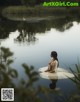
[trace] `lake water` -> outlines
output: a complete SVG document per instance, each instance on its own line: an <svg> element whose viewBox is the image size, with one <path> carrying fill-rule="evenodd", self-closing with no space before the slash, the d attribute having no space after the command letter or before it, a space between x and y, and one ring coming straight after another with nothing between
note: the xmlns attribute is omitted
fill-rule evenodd
<svg viewBox="0 0 80 102"><path fill-rule="evenodd" d="M22 63L25 63L29 65L30 67L32 64L37 72L39 68L49 65L48 64L48 63L50 60L50 55L51 51L57 51L58 55L59 62L59 66L64 69L69 70L69 66L70 67L75 70L75 64L77 64L79 59L80 59L80 44L79 46L80 40L80 24L78 21L65 18L56 18L58 19L40 21L38 22L34 22L18 21L13 21L9 20L1 21L0 30L1 35L2 33L2 37L0 34L0 40L1 46L7 47L10 48L11 51L14 52L14 62L13 66L18 70L19 74L19 78L23 77L25 79L24 71L23 70L21 66ZM75 92L76 88L76 86L71 80L67 79L66 80L62 79L63 80L57 80L56 84L55 82L56 88L59 88L63 94L63 97L68 97L71 93ZM40 80L35 84L38 85L42 85L46 86L50 88L50 86L52 82L52 80L49 80L40 78ZM57 98L57 102L59 101ZM62 98L62 99L63 100L65 98ZM2 29L3 27L3 31Z"/></svg>

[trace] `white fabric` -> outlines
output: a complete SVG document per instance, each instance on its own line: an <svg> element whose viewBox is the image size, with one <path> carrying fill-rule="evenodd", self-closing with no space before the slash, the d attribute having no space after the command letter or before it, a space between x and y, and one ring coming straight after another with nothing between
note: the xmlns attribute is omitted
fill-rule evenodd
<svg viewBox="0 0 80 102"><path fill-rule="evenodd" d="M39 74L42 78L49 79L63 79L70 78L74 78L74 75L68 71L62 68L58 68L57 67L56 72L53 73L47 72L44 71L49 67L44 67L39 69Z"/></svg>

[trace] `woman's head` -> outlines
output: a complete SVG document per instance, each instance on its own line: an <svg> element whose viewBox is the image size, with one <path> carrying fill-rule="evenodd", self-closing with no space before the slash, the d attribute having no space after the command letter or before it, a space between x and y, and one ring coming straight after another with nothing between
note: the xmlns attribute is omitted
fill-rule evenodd
<svg viewBox="0 0 80 102"><path fill-rule="evenodd" d="M52 58L57 59L57 52L56 51L52 51L51 53L51 57L54 57Z"/></svg>
<svg viewBox="0 0 80 102"><path fill-rule="evenodd" d="M56 60L58 61L58 65L59 67L59 62L57 56L58 56L56 51L52 51L51 53L51 57L53 57L55 61Z"/></svg>

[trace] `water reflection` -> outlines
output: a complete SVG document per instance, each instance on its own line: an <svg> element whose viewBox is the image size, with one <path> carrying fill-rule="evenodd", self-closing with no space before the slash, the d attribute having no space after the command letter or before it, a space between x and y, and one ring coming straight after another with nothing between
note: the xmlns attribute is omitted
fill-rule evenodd
<svg viewBox="0 0 80 102"><path fill-rule="evenodd" d="M15 32L17 28L16 25L19 23L8 20L4 21L6 20L2 20L1 22L0 20L0 39L4 39L8 38L10 33L13 32Z"/></svg>
<svg viewBox="0 0 80 102"><path fill-rule="evenodd" d="M50 89L55 89L56 88L56 84L58 80L59 79L53 79L55 80L51 79L51 83L49 85Z"/></svg>
<svg viewBox="0 0 80 102"><path fill-rule="evenodd" d="M35 66L35 70L37 70L42 67L45 66L46 66L47 62L49 62L49 54L53 49L57 51L59 56L60 65L61 67L66 69L66 65L71 65L75 64L77 60L76 58L77 56L80 57L80 45L79 47L80 39L80 33L79 35L80 29L80 25L74 24L73 21L80 22L80 16L79 18L76 14L75 18L74 16L72 17L66 16L68 17L61 18L50 20L46 20L38 22L31 23L24 21L25 22L21 21L1 20L0 23L0 39L5 39L9 38L7 41L2 42L2 45L5 46L9 47L14 53L15 55L16 61L14 64L14 65L20 73L20 76L25 78L24 74L20 67L21 63L26 62L27 64ZM38 41L36 40L37 38L39 39L39 43L34 46L18 46L11 41L14 39L10 39L12 38L16 35L16 31L18 31L18 33L16 37L14 38L16 43L18 42L21 43L25 42L29 42L29 44ZM70 83L65 80L66 81L59 82L59 87L61 84L62 89L65 89L64 94L66 93L70 93L67 91L70 89L71 91L71 87L73 90L74 88L72 85L72 83ZM56 88L57 80L51 80L50 86L49 84L46 84L52 88L52 89ZM14 31L14 35L10 38L9 37L9 36L13 34ZM45 36L42 36L42 34L45 34ZM68 83L68 87L64 87L67 86L67 82ZM46 32L46 31L50 31L51 32ZM73 27L72 28L72 29L69 28ZM50 29L53 28L55 29ZM46 85L45 81L44 82ZM64 30L68 30L66 31ZM68 31L69 30L69 33ZM65 82L65 85L64 84Z"/></svg>
<svg viewBox="0 0 80 102"><path fill-rule="evenodd" d="M32 32L27 33L26 30L19 30L21 31L17 30L19 31L19 36L16 36L18 37L14 39L15 42L18 43L16 42L21 43L28 42L28 44L32 43L32 44L36 42L38 39L36 38L34 33L30 33Z"/></svg>
<svg viewBox="0 0 80 102"><path fill-rule="evenodd" d="M50 28L55 28L56 30L60 32L64 32L65 30L70 29L73 25L73 21L75 21L79 23L80 21L80 17L76 15L77 16L72 17L74 16L70 16L58 17L59 18L55 17L54 19L43 20L38 22L34 22L20 21L15 21L17 20L13 21L8 19L4 20L6 19L0 21L0 39L4 39L8 38L10 33L13 32L15 32L17 29L19 32L19 36L16 38L15 39L16 44L17 42L20 43L28 42L30 45L30 43L34 43L39 40L36 38L36 34L38 33L41 34L45 34L46 31L50 31L52 29Z"/></svg>

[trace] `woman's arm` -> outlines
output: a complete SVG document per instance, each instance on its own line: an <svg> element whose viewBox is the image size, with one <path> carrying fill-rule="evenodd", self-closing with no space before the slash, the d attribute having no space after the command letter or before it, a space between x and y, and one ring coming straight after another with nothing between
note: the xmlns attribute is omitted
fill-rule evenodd
<svg viewBox="0 0 80 102"><path fill-rule="evenodd" d="M55 70L57 67L58 62L56 60L52 62L51 65L51 71L55 71Z"/></svg>

